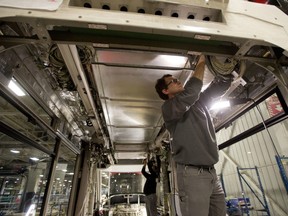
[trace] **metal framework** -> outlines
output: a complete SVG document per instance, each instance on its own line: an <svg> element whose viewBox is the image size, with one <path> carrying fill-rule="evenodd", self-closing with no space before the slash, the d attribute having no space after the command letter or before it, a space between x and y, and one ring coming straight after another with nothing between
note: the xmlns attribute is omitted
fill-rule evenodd
<svg viewBox="0 0 288 216"><path fill-rule="evenodd" d="M288 16L277 7L270 5L258 4L246 1L234 0L197 0L193 1L187 0L136 0L124 6L129 9L126 13L121 9L124 5L119 1L104 1L103 5L90 2L91 9L86 7L83 1L64 0L60 6L52 9L37 8L32 5L25 8L9 7L0 6L0 23L9 23L13 30L17 31L17 24L29 24L33 29L33 35L25 34L21 30L19 35L2 34L0 29L0 51L19 44L39 44L50 45L56 43L65 57L65 61L70 63L70 71L82 71L74 57L75 51L74 45L88 44L94 47L104 49L124 49L169 52L192 55L201 53L214 56L232 56L237 59L250 59L267 67L275 68L276 63L287 63L288 49ZM255 46L266 46L280 49L280 53L283 58L268 58L252 57L247 53ZM32 112L24 107L23 110L32 116L56 137L60 138L64 145L77 154L81 153L59 132L55 133L52 129L34 116ZM87 109L92 116L96 117L91 96L83 94L81 97L85 104ZM283 83L283 87L288 91L287 77L281 69L273 71ZM73 78L79 88L88 90L89 86L79 80L79 74L75 72ZM98 118L93 120L95 129L102 131ZM136 11L139 6L147 9L145 14ZM104 3L111 6L111 10L103 10ZM162 16L154 15L156 9L163 12ZM55 151L56 162L59 155L59 146ZM52 174L55 170L55 162L50 170ZM42 214L47 208L47 199ZM282 213L281 209L276 205L278 212ZM178 12L179 17L171 16ZM187 18L192 15L196 18L194 19ZM79 206L72 206L73 210ZM73 191L74 196L77 191Z"/></svg>
<svg viewBox="0 0 288 216"><path fill-rule="evenodd" d="M243 183L242 181L246 182L245 183L256 197L262 206L263 206L264 210L267 214L269 216L271 215L270 212L264 191L260 177L259 172L257 167L256 166L253 168L238 168L237 166L237 171L240 183L241 188L244 201L245 208L244 211L247 215L250 215L248 207L248 204L246 199L244 190ZM261 191L262 201L259 197L249 184L241 173L241 170L255 170L257 177L259 185L259 187Z"/></svg>
<svg viewBox="0 0 288 216"><path fill-rule="evenodd" d="M288 16L275 6L254 3L245 1L233 0L223 3L216 1L188 1L184 0L180 1L159 1L163 4L196 8L200 10L220 10L222 17L221 22L209 22L201 20L195 20L148 14L143 14L132 12L109 11L96 8L89 8L70 6L73 2L66 0L62 4L57 10L52 11L11 8L1 7L0 20L10 22L26 22L31 24L36 31L37 37L13 37L1 36L1 43L9 44L26 43L47 43L51 42L66 43L90 43L101 45L109 44L109 47L126 45L148 47L156 47L166 49L172 49L190 52L204 52L208 54L219 55L233 55L242 58L251 47L257 45L264 45L281 47L287 53L288 47L287 43L288 21Z"/></svg>

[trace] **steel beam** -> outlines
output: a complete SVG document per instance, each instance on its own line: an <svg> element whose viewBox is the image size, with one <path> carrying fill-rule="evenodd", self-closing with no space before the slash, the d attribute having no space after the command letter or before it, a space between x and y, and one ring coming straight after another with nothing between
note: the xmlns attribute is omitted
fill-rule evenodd
<svg viewBox="0 0 288 216"><path fill-rule="evenodd" d="M128 46L130 43L140 45L145 43L145 39L138 38L139 34L147 34L162 38L158 42L164 46L169 48L176 45L171 41L161 41L163 38L171 36L189 39L193 45L185 49L200 50L204 47L197 48L197 44L206 44L208 51L214 47L213 43L209 49L209 42L202 40L215 41L230 42L240 47L248 41L255 41L251 44L265 44L280 47L284 50L288 50L287 38L288 36L288 16L278 8L272 5L257 4L246 1L231 0L227 3L207 4L203 1L202 8L219 9L222 13L222 22L211 22L200 20L194 20L164 16L158 16L150 14L142 14L131 12L110 11L92 8L74 7L69 6L69 2L65 1L56 11L30 10L0 7L0 21L32 23L34 27L40 22L41 33L36 32L40 41L49 43L52 40L64 40L64 36L68 38L67 32L58 32L56 27L70 27L108 31L103 35L96 35L96 39L93 39L95 35L83 32L79 32L71 33L71 39L65 39L68 41L80 41L81 35L83 40L90 42L99 41L112 43L117 42L110 34L116 31L122 32L135 33L135 38L121 38L117 39ZM194 6L190 1L175 1L174 4ZM147 42L152 46L158 43L152 40ZM45 27L52 39L46 36ZM201 6L198 0L198 6Z"/></svg>

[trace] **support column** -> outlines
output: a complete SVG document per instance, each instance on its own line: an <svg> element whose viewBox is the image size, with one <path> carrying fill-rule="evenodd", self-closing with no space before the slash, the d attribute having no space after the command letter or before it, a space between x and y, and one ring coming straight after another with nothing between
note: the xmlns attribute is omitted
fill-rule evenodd
<svg viewBox="0 0 288 216"><path fill-rule="evenodd" d="M61 141L61 140L57 138L56 141L55 145L54 152L55 155L51 156L52 158L51 164L47 180L47 184L45 190L45 194L43 198L43 203L42 207L40 211L40 215L42 216L46 216L49 203L50 197L52 191L53 185L53 180L55 176L56 168L58 161L60 153Z"/></svg>
<svg viewBox="0 0 288 216"><path fill-rule="evenodd" d="M89 178L89 171L90 163L91 153L89 149L89 144L84 142L82 143L83 149L82 154L84 154L83 160L82 162L82 166L80 171L81 175L81 179L79 181L80 184L76 202L76 205L74 215L77 216L82 216L86 215L87 209L87 205L86 205L89 198L88 193L87 195L88 190Z"/></svg>
<svg viewBox="0 0 288 216"><path fill-rule="evenodd" d="M169 215L169 199L171 191L170 189L169 178L169 172L168 168L169 162L169 151L165 151L164 155L164 159L162 161L161 159L161 163L162 173L161 171L163 182L163 193L164 215Z"/></svg>
<svg viewBox="0 0 288 216"><path fill-rule="evenodd" d="M100 209L101 201L101 196L102 180L101 170L99 169L94 170L97 172L95 172L96 182L96 201L95 199L96 203L96 209L98 210Z"/></svg>
<svg viewBox="0 0 288 216"><path fill-rule="evenodd" d="M30 206L31 206L33 197L35 196L38 185L40 178L40 174L42 174L42 169L36 168L30 168L29 171L27 180L26 189L23 201L22 200L23 207L23 211L26 213Z"/></svg>
<svg viewBox="0 0 288 216"><path fill-rule="evenodd" d="M96 174L96 164L94 163L93 162L90 169L89 186L89 190L88 188L89 194L88 210L88 214L86 215L93 215L94 210L94 206L96 195L96 188L97 180L95 172Z"/></svg>

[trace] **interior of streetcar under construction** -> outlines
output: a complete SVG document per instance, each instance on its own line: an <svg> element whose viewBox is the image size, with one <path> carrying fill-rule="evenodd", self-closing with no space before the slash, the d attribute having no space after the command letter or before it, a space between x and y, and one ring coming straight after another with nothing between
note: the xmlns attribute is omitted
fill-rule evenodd
<svg viewBox="0 0 288 216"><path fill-rule="evenodd" d="M83 215L128 216L148 216L143 189L146 180L141 171L145 160L158 160L159 172L157 179L157 215L182 216L176 179L175 164L171 150L173 145L162 114L163 101L155 90L156 81L167 73L175 78L166 86L180 82L186 84L196 69L201 55L205 57L205 66L202 93L216 80L230 83L224 94L212 101L208 109L214 126L219 156L219 160L214 166L225 195L226 215L249 215L288 216L288 24L288 0L107 0L0 0L0 216L35 216L78 216ZM212 107L215 102L230 102L227 107Z"/></svg>

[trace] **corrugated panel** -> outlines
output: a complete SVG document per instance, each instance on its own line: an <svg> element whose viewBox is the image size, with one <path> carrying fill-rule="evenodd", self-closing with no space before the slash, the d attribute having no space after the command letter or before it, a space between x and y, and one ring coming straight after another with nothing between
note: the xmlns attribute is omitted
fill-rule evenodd
<svg viewBox="0 0 288 216"><path fill-rule="evenodd" d="M288 133L283 125L287 124L287 120L268 129L269 133L267 131L265 130L222 150L224 152L220 152L220 161L217 165L217 170L223 174L224 185L228 197L242 197L240 187L239 177L238 176L236 166L243 168L251 168L258 167L260 177L266 196L270 198L268 204L271 215L287 215L288 209L287 193L285 189L284 184L279 173L279 169L275 159L276 152L274 146L275 145L279 154L284 156L287 151L287 137L284 135ZM226 129L222 129L217 135L219 144L259 123L262 120L258 110L254 109L233 123L233 125ZM264 209L248 187L244 185L244 191L247 197L251 199L252 204L255 209ZM246 177L250 178L259 186L256 173L254 169L246 171ZM266 106L263 103L260 107L261 113L265 119L269 116L268 115ZM255 211L251 211L251 215L260 215ZM282 137L277 136L275 135L281 133ZM273 140L272 141L269 134L270 132L271 136ZM260 193L260 199L263 197Z"/></svg>

